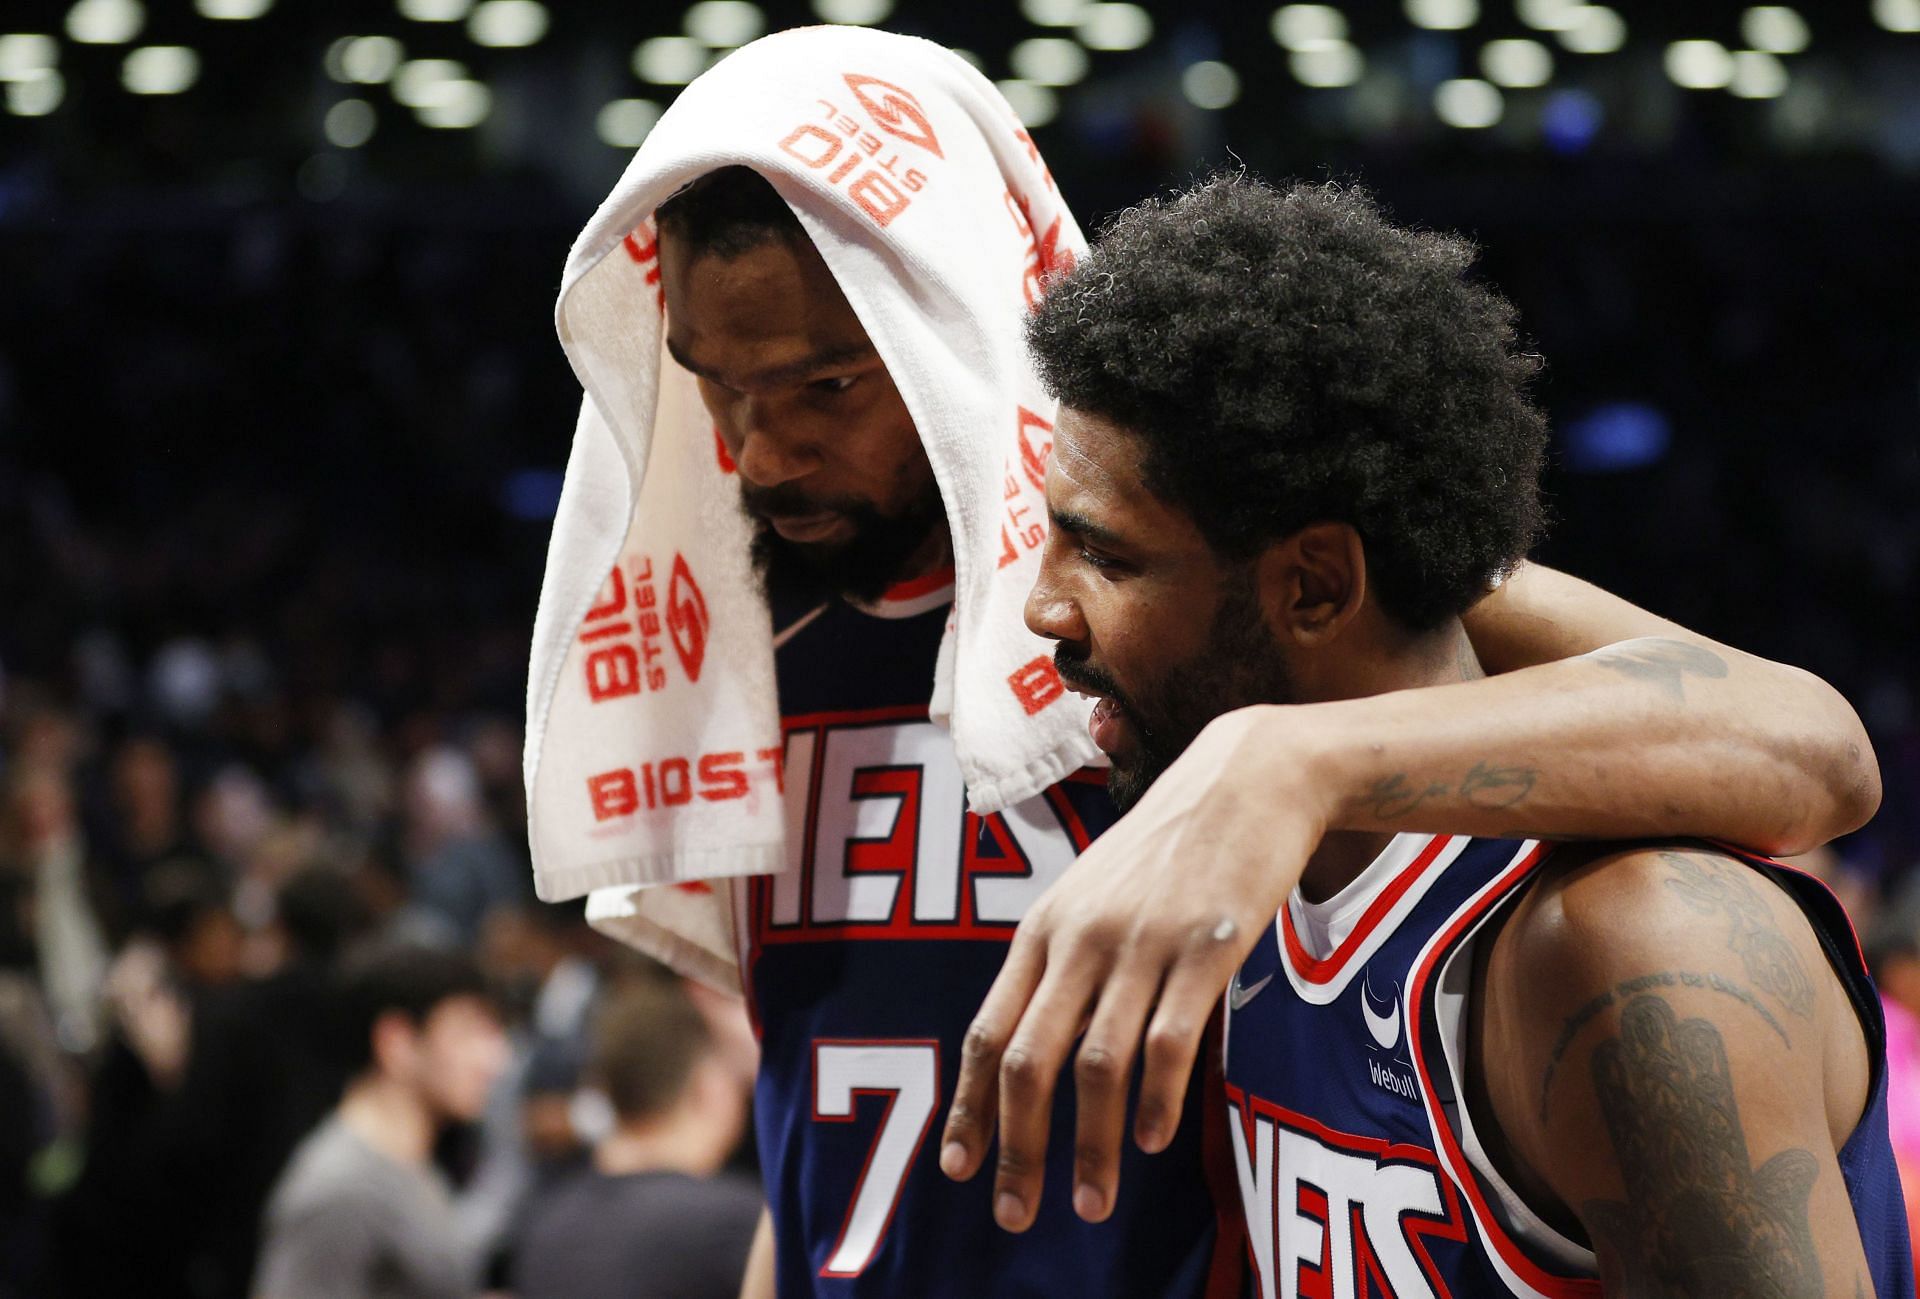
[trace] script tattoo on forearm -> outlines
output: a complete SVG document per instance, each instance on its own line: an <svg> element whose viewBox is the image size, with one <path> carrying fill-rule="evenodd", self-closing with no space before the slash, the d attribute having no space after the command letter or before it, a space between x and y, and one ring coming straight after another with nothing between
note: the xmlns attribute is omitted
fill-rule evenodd
<svg viewBox="0 0 1920 1299"><path fill-rule="evenodd" d="M1812 979L1796 951L1782 933L1770 907L1754 883L1748 866L1702 854L1660 853L1673 875L1667 881L1689 908L1701 915L1723 914L1729 921L1728 948L1740 956L1750 977L1760 989L1777 997L1790 1012L1806 1018L1812 1014L1814 994Z"/></svg>
<svg viewBox="0 0 1920 1299"><path fill-rule="evenodd" d="M1590 652L1586 657L1596 665L1656 685L1678 702L1685 702L1684 681L1689 676L1705 679L1725 679L1729 673L1729 666L1722 657L1701 645L1669 638L1647 638Z"/></svg>
<svg viewBox="0 0 1920 1299"><path fill-rule="evenodd" d="M1778 1035L1786 1049L1792 1050L1791 1038L1779 1021L1750 990L1718 974L1689 971L1663 971L1626 980L1582 1005L1565 1020L1553 1046L1540 1088L1540 1119L1543 1124L1548 1120L1551 1089L1561 1062L1580 1032L1605 1009L1653 988L1683 988L1706 989L1735 1000L1755 1013Z"/></svg>
<svg viewBox="0 0 1920 1299"><path fill-rule="evenodd" d="M1597 1046L1592 1059L1592 1081L1626 1189L1626 1201L1587 1201L1581 1212L1599 1250L1612 1256L1625 1275L1627 1295L1659 1299L1712 1295L1736 1299L1795 1299L1825 1295L1809 1212L1809 1198L1820 1167L1809 1150L1789 1147L1753 1168L1735 1097L1723 1037L1710 1020L1680 1020L1664 998L1648 993L1629 1002L1622 1015L1619 1036Z"/></svg>
<svg viewBox="0 0 1920 1299"><path fill-rule="evenodd" d="M1531 794L1538 777L1537 769L1517 766L1500 766L1478 761L1458 782L1444 781L1419 785L1411 783L1406 772L1395 773L1376 782L1360 800L1360 805L1380 820L1396 820L1433 800L1456 799L1472 807L1485 810L1501 810L1519 805Z"/></svg>

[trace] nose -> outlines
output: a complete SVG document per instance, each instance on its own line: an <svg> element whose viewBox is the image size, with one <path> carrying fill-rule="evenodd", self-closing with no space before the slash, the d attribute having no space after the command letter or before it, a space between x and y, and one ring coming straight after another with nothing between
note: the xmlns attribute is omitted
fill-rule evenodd
<svg viewBox="0 0 1920 1299"><path fill-rule="evenodd" d="M1040 570L1026 600L1023 612L1026 625L1035 634L1051 640L1079 642L1086 638L1084 618L1077 604L1066 592L1059 580L1053 558L1054 542L1050 539L1043 551Z"/></svg>
<svg viewBox="0 0 1920 1299"><path fill-rule="evenodd" d="M740 444L733 454L742 476L759 487L776 487L807 475L819 466L819 456L807 446L777 431L765 405L750 398L741 402L736 410L736 427L743 432Z"/></svg>

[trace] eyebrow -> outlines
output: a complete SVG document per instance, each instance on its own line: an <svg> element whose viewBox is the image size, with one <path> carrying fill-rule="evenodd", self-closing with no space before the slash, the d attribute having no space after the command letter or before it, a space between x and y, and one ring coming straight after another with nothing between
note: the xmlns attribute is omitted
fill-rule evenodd
<svg viewBox="0 0 1920 1299"><path fill-rule="evenodd" d="M1053 526L1061 531L1104 547L1118 549L1124 546L1124 540L1117 534L1095 523L1083 515L1067 510L1050 508L1049 513Z"/></svg>
<svg viewBox="0 0 1920 1299"><path fill-rule="evenodd" d="M756 371L742 377L744 386L775 387L805 379L821 372L876 359L877 353L870 340L861 343L826 349L790 362ZM698 377L724 382L715 372L694 362L668 337L667 350L677 364Z"/></svg>

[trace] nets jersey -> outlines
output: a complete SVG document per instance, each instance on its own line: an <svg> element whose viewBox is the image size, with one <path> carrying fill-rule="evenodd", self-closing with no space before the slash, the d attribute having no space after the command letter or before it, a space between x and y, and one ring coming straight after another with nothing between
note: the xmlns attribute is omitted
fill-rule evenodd
<svg viewBox="0 0 1920 1299"><path fill-rule="evenodd" d="M1129 1145L1115 1214L1103 1225L1086 1225L1071 1212L1072 1087L1060 1089L1039 1220L1023 1235L1006 1234L991 1220L991 1167L966 1184L951 1183L937 1168L939 1136L958 1075L960 1041L990 987L1021 914L1115 816L1099 773L1065 781L1001 815L970 815L950 737L929 721L927 704L950 607L950 577L931 590L900 588L873 610L835 602L810 611L775 607L778 682L784 721L789 870L735 886L743 965L762 1052L754 1115L775 1235L780 1296L1135 1296L1172 1299L1241 1292L1238 1244L1214 1258L1216 1205L1203 1176L1198 1122L1189 1120L1171 1150L1149 1159Z"/></svg>
<svg viewBox="0 0 1920 1299"><path fill-rule="evenodd" d="M1456 1095L1475 931L1525 884L1544 852L1531 842L1400 835L1350 888L1319 908L1293 897L1230 985L1224 1043L1229 1136L1258 1292L1265 1299L1515 1295L1551 1299L1601 1299L1592 1255L1543 1224L1464 1144L1473 1140ZM1915 1290L1901 1194L1887 1133L1883 1020L1845 914L1818 882L1772 863L1750 858L1806 910L1861 1017L1875 1065L1871 1102L1839 1158L1880 1299L1908 1299Z"/></svg>

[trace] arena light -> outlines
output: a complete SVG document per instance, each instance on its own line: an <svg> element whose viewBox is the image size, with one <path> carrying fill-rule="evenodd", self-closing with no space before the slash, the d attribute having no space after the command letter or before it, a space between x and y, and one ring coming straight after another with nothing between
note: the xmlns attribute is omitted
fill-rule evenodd
<svg viewBox="0 0 1920 1299"><path fill-rule="evenodd" d="M1071 85L1083 79L1088 71L1089 59L1085 48L1069 38L1042 37L1024 40L1015 45L1009 54L1009 67L1017 78L1039 85L1054 87Z"/></svg>
<svg viewBox="0 0 1920 1299"><path fill-rule="evenodd" d="M1077 26L1090 6L1090 0L1022 0L1021 11L1028 22L1038 26L1067 27Z"/></svg>
<svg viewBox="0 0 1920 1299"><path fill-rule="evenodd" d="M58 42L47 34L0 34L0 82L15 82L33 78L57 65L59 54Z"/></svg>
<svg viewBox="0 0 1920 1299"><path fill-rule="evenodd" d="M446 83L462 80L467 77L467 69L459 61L443 59L415 59L400 66L392 78L392 95L398 103L417 109L428 103L436 93L436 87Z"/></svg>
<svg viewBox="0 0 1920 1299"><path fill-rule="evenodd" d="M1744 40L1757 51L1781 55L1799 54L1810 44L1810 32L1806 21L1791 7L1770 5L1747 8L1742 17L1741 29Z"/></svg>
<svg viewBox="0 0 1920 1299"><path fill-rule="evenodd" d="M1305 43L1289 53L1289 67L1294 77L1304 85L1314 88L1338 88L1352 85L1359 80L1365 69L1364 57L1359 49L1345 40L1323 40Z"/></svg>
<svg viewBox="0 0 1920 1299"><path fill-rule="evenodd" d="M423 102L415 106L416 117L424 125L438 129L468 129L476 126L488 116L492 101L491 91L483 84L474 80L459 79L436 83L425 95Z"/></svg>
<svg viewBox="0 0 1920 1299"><path fill-rule="evenodd" d="M247 21L260 18L271 9L273 0L196 0L195 8L202 17L218 21Z"/></svg>
<svg viewBox="0 0 1920 1299"><path fill-rule="evenodd" d="M1291 51L1311 42L1345 40L1348 35L1348 23L1343 13L1329 5L1317 4L1290 4L1282 7L1274 13L1271 23L1271 32L1277 44Z"/></svg>
<svg viewBox="0 0 1920 1299"><path fill-rule="evenodd" d="M462 21L468 17L473 7L473 0L397 0L397 8L402 17L412 21L427 23L449 23Z"/></svg>
<svg viewBox="0 0 1920 1299"><path fill-rule="evenodd" d="M1580 0L1517 0L1516 11L1522 22L1537 30L1553 32L1565 31L1575 22L1579 11L1584 7Z"/></svg>
<svg viewBox="0 0 1920 1299"><path fill-rule="evenodd" d="M345 80L361 84L383 84L392 79L404 60L404 46L396 39L384 36L350 38L340 52L339 61Z"/></svg>
<svg viewBox="0 0 1920 1299"><path fill-rule="evenodd" d="M1670 43L1665 51L1664 64L1668 77L1683 89L1706 90L1726 88L1732 80L1734 68L1733 57L1720 43L1710 40L1683 40Z"/></svg>
<svg viewBox="0 0 1920 1299"><path fill-rule="evenodd" d="M1016 78L998 82L998 88L1023 124L1030 128L1042 127L1054 120L1058 112L1058 97L1052 89Z"/></svg>
<svg viewBox="0 0 1920 1299"><path fill-rule="evenodd" d="M1460 30L1473 26L1479 19L1479 0L1404 0L1404 10L1408 19L1418 26L1433 30Z"/></svg>
<svg viewBox="0 0 1920 1299"><path fill-rule="evenodd" d="M65 82L60 73L52 68L44 68L36 72L8 82L6 86L6 100L8 111L18 116L29 117L45 116L56 110L64 99Z"/></svg>
<svg viewBox="0 0 1920 1299"><path fill-rule="evenodd" d="M684 36L664 36L649 39L636 48L633 64L634 71L641 79L656 85L683 85L692 81L708 67L709 49L696 39Z"/></svg>
<svg viewBox="0 0 1920 1299"><path fill-rule="evenodd" d="M596 118L596 132L604 144L623 149L634 149L640 146L662 114L663 107L653 100L630 98L611 101L602 107Z"/></svg>
<svg viewBox="0 0 1920 1299"><path fill-rule="evenodd" d="M89 44L125 44L138 35L145 22L145 12L138 0L80 0L67 12L66 27L68 34L74 41Z"/></svg>
<svg viewBox="0 0 1920 1299"><path fill-rule="evenodd" d="M1216 111L1228 107L1238 99L1241 86L1240 77L1230 65L1216 60L1194 62L1182 71L1181 84L1183 93L1190 103L1203 110Z"/></svg>
<svg viewBox="0 0 1920 1299"><path fill-rule="evenodd" d="M766 31L766 16L759 6L747 0L701 0L688 9L682 26L686 34L713 48L735 48L755 39Z"/></svg>
<svg viewBox="0 0 1920 1299"><path fill-rule="evenodd" d="M467 22L468 37L479 45L491 48L524 48L538 43L550 30L551 20L548 8L537 0L485 0L474 9Z"/></svg>
<svg viewBox="0 0 1920 1299"><path fill-rule="evenodd" d="M1434 106L1437 115L1445 125L1461 129L1485 129L1499 123L1504 111L1504 100L1499 89L1487 81L1476 79L1455 79L1441 83L1434 93Z"/></svg>
<svg viewBox="0 0 1920 1299"><path fill-rule="evenodd" d="M329 143L337 147L350 149L363 147L373 135L377 125L377 116L372 104L363 99L351 98L339 101L328 110L323 123L324 134Z"/></svg>
<svg viewBox="0 0 1920 1299"><path fill-rule="evenodd" d="M882 22L892 13L892 0L813 0L813 9L816 15L827 23L868 26Z"/></svg>
<svg viewBox="0 0 1920 1299"><path fill-rule="evenodd" d="M1545 86L1552 77L1553 63L1551 52L1539 42L1528 39L1502 39L1488 42L1481 50L1480 63L1482 71L1488 80L1501 87L1517 89Z"/></svg>
<svg viewBox="0 0 1920 1299"><path fill-rule="evenodd" d="M142 95L169 95L183 93L197 81L200 67L199 57L193 49L180 46L149 46L132 50L122 64L122 85L130 92Z"/></svg>
<svg viewBox="0 0 1920 1299"><path fill-rule="evenodd" d="M1749 99L1773 99L1783 94L1788 87L1790 78L1786 66L1778 56L1769 51L1743 50L1734 53L1732 75L1728 88L1734 96Z"/></svg>
<svg viewBox="0 0 1920 1299"><path fill-rule="evenodd" d="M1920 33L1920 0L1874 0L1873 15L1876 22L1886 30L1897 33Z"/></svg>
<svg viewBox="0 0 1920 1299"><path fill-rule="evenodd" d="M986 67L984 59L973 50L961 47L954 47L949 51L979 71L985 73Z"/></svg>
<svg viewBox="0 0 1920 1299"><path fill-rule="evenodd" d="M1080 39L1088 48L1104 51L1127 51L1143 47L1152 38L1153 22L1147 10L1133 3L1096 3L1086 7L1077 26Z"/></svg>
<svg viewBox="0 0 1920 1299"><path fill-rule="evenodd" d="M1581 54L1607 54L1616 52L1625 44L1627 33L1625 21L1618 12L1604 5L1583 5L1577 11L1569 25L1556 34L1562 46L1571 52Z"/></svg>

